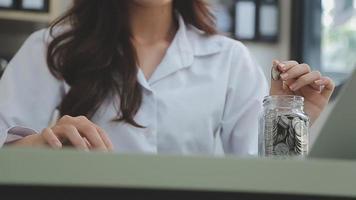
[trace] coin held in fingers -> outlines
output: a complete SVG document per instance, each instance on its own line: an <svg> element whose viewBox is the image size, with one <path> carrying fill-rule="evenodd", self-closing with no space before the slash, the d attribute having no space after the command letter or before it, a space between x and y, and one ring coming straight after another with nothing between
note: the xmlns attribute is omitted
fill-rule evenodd
<svg viewBox="0 0 356 200"><path fill-rule="evenodd" d="M271 76L273 80L279 80L280 79L280 75L281 73L278 68L277 65L273 65L271 71Z"/></svg>

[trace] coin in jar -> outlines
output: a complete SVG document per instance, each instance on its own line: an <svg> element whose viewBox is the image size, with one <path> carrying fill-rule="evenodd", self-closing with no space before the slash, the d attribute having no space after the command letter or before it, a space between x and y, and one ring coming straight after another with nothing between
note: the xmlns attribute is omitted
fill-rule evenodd
<svg viewBox="0 0 356 200"><path fill-rule="evenodd" d="M303 135L303 132L305 132L307 128L303 120L302 120L297 117L295 117L292 121L292 125L294 130L295 130L296 135L301 136Z"/></svg>
<svg viewBox="0 0 356 200"><path fill-rule="evenodd" d="M285 129L287 129L289 127L290 123L290 121L287 116L283 116L283 115L279 117L278 125L279 124L280 125Z"/></svg>
<svg viewBox="0 0 356 200"><path fill-rule="evenodd" d="M277 144L274 148L274 151L275 155L288 155L289 151L289 149L287 145L283 143L281 143Z"/></svg>

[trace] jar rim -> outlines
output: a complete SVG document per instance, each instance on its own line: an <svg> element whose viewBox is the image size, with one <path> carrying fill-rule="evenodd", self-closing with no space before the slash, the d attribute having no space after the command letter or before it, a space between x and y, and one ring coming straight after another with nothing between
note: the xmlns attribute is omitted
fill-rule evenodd
<svg viewBox="0 0 356 200"><path fill-rule="evenodd" d="M302 105L304 104L304 97L297 95L268 95L270 96L265 96L263 100L263 104L265 105L269 103L269 102L276 101L285 101L296 102Z"/></svg>

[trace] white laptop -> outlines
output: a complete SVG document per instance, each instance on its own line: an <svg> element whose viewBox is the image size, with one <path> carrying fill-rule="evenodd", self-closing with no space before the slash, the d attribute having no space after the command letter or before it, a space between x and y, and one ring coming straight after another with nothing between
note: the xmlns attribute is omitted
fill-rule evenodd
<svg viewBox="0 0 356 200"><path fill-rule="evenodd" d="M329 115L319 134L319 135L309 153L309 157L314 158L325 158L348 159L356 159L356 69L347 84L343 86L342 90L337 99L336 98L336 103L333 109Z"/></svg>

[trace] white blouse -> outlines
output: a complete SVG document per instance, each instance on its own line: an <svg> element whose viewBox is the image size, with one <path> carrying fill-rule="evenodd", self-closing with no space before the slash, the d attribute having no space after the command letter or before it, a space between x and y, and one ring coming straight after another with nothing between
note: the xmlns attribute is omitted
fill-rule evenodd
<svg viewBox="0 0 356 200"><path fill-rule="evenodd" d="M111 122L116 115L115 99L107 99L91 120L97 124L107 132L114 146L116 152L124 153L181 154L185 155L198 154L216 155L233 154L241 156L256 155L258 143L258 119L262 109L262 100L268 93L268 84L259 66L255 63L246 47L239 42L220 35L206 37L201 31L187 24L180 17L179 22L179 29L166 54L149 80L147 80L140 69L138 75L138 80L143 89L143 102L135 118L138 123L147 128L137 128L122 122ZM57 107L70 88L65 82L57 80L49 71L46 61L46 51L49 39L48 30L40 30L30 36L9 64L0 82L0 146L19 136L37 133L49 125Z"/></svg>

